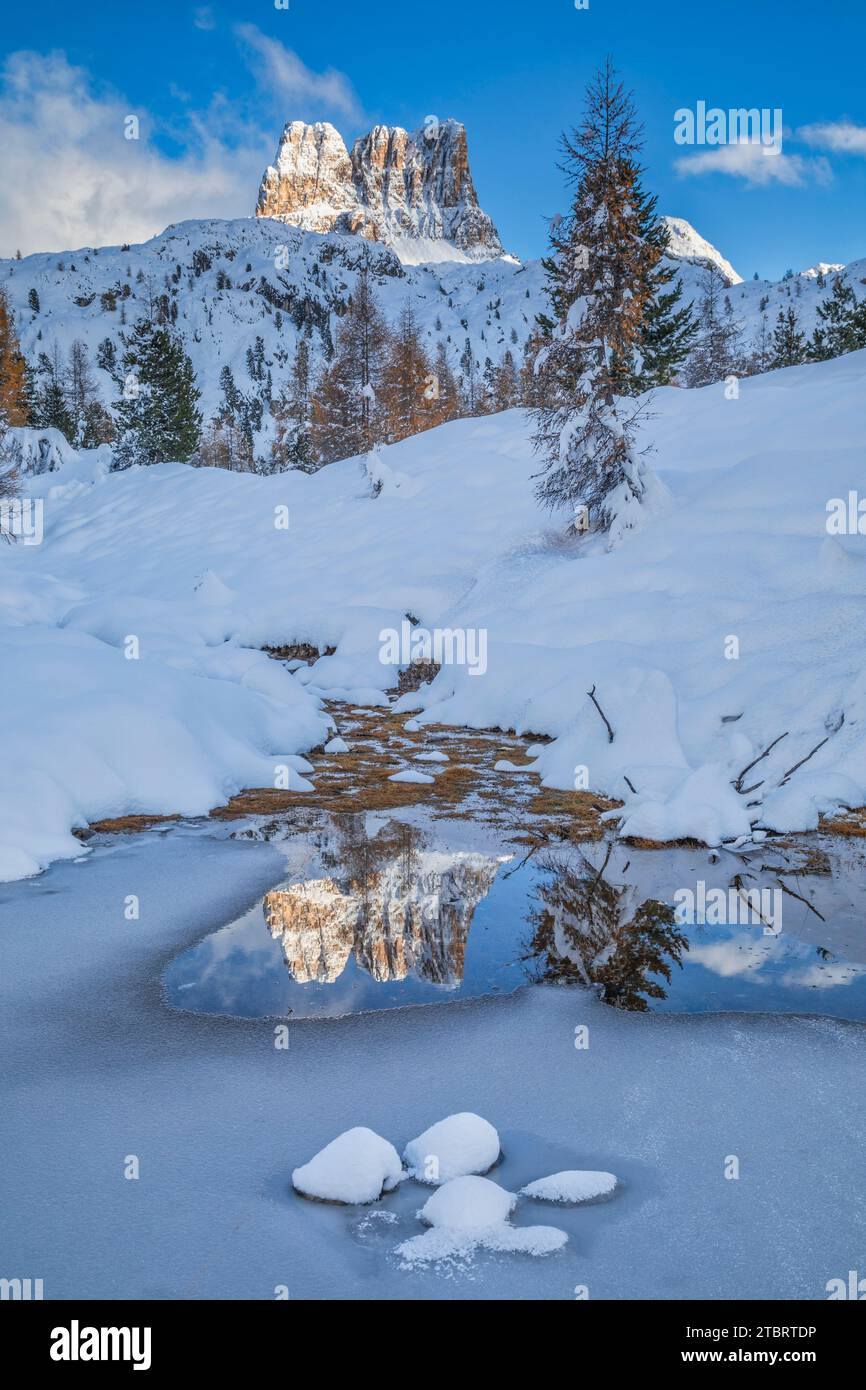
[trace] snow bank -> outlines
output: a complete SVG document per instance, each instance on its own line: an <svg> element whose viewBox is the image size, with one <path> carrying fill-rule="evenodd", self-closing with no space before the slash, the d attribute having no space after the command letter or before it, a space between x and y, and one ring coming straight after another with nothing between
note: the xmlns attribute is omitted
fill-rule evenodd
<svg viewBox="0 0 866 1390"><path fill-rule="evenodd" d="M611 1194L617 1186L617 1179L613 1174L601 1171L565 1170L531 1182L520 1189L520 1195L531 1198L569 1204L590 1201Z"/></svg>
<svg viewBox="0 0 866 1390"><path fill-rule="evenodd" d="M397 1152L391 1144L368 1128L356 1127L341 1134L305 1164L295 1169L292 1175L293 1187L305 1196L321 1200L351 1204L362 1204L377 1201L384 1191L392 1191L401 1180L402 1168Z"/></svg>
<svg viewBox="0 0 866 1390"><path fill-rule="evenodd" d="M501 1147L498 1133L490 1123L472 1112L464 1112L449 1116L433 1125L407 1144L403 1157L410 1174L419 1181L432 1184L445 1183L464 1175L485 1173L496 1164L500 1156Z"/></svg>
<svg viewBox="0 0 866 1390"><path fill-rule="evenodd" d="M322 738L326 722L315 701L299 687L269 689L272 662L253 652L230 673L226 659L221 678L207 679L190 652L186 670L151 659L126 659L122 648L75 629L36 625L0 628L0 721L7 750L0 788L0 881L34 874L56 858L81 856L84 847L70 830L98 819L138 813L199 815L222 803L245 786L282 785L302 790L310 786L295 767L294 752ZM292 679L274 665L274 674L288 682Z"/></svg>

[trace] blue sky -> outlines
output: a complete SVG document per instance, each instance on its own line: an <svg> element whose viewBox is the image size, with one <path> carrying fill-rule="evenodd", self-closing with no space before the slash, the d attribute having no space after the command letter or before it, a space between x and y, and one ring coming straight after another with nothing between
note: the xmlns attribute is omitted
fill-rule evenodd
<svg viewBox="0 0 866 1390"><path fill-rule="evenodd" d="M526 257L544 250L545 217L563 209L567 200L556 164L559 132L579 119L584 84L608 51L634 92L646 131L647 182L659 195L660 210L687 218L748 277L756 270L768 278L824 260L844 262L866 255L866 86L862 78L866 11L851 0L826 2L733 0L723 6L670 7L637 0L592 0L584 11L569 0L410 0L405 3L291 0L286 11L269 2L191 6L157 0L135 5L44 0L37 6L16 6L4 17L0 101L0 255L142 237L181 217L250 214L262 168L272 157L281 125L287 118L331 119L348 141L377 121L416 128L428 114L465 121L479 199L495 220L507 247ZM757 161L737 158L738 152L685 150L673 143L674 111L701 101L716 107L782 108L785 129L783 155ZM141 116L141 140L133 145L119 133L125 113Z"/></svg>

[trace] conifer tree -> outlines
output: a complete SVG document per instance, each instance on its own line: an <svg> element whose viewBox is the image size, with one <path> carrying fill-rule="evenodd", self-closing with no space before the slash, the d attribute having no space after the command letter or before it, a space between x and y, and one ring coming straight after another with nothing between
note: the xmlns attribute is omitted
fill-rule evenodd
<svg viewBox="0 0 866 1390"><path fill-rule="evenodd" d="M138 464L148 465L168 461L188 462L194 458L200 442L202 418L197 405L200 393L195 384L193 368L180 340L168 325L154 323L146 318L138 321L125 341L123 394L116 407L118 434L114 463L116 469Z"/></svg>
<svg viewBox="0 0 866 1390"><path fill-rule="evenodd" d="M694 387L721 381L741 370L741 328L734 315L730 298L724 292L724 283L712 267L706 266L703 273L698 311L698 332L686 373L688 385Z"/></svg>
<svg viewBox="0 0 866 1390"><path fill-rule="evenodd" d="M15 326L14 318L5 290L0 287L0 424L16 427L27 424L30 416L30 395L28 377L25 360L21 352Z"/></svg>
<svg viewBox="0 0 866 1390"><path fill-rule="evenodd" d="M389 442L403 439L429 428L435 421L435 376L421 342L414 313L408 302L401 313L396 329L389 336L382 379L382 403L386 424L386 436Z"/></svg>
<svg viewBox="0 0 866 1390"><path fill-rule="evenodd" d="M477 365L470 339L467 337L460 359L461 377L460 385L465 410L470 416L477 414L478 393L478 386Z"/></svg>
<svg viewBox="0 0 866 1390"><path fill-rule="evenodd" d="M817 314L820 321L813 334L810 344L810 356L816 360L824 360L866 347L866 297L858 302L853 287L839 276L835 276L833 282L831 293L818 307Z"/></svg>
<svg viewBox="0 0 866 1390"><path fill-rule="evenodd" d="M275 468L279 471L294 468L307 472L316 471L317 464L313 454L310 424L311 394L311 381L309 348L306 338L300 337L298 342L289 380L279 397L270 404L276 427L271 453Z"/></svg>
<svg viewBox="0 0 866 1390"><path fill-rule="evenodd" d="M440 339L437 344L437 348L432 370L432 381L427 393L432 403L432 413L437 424L459 417L461 408L460 393L449 360L445 342Z"/></svg>
<svg viewBox="0 0 866 1390"><path fill-rule="evenodd" d="M37 369L38 384L36 388L33 414L34 422L40 428L53 428L59 430L70 444L75 439L75 421L72 414L66 388L66 374L63 368L56 342L50 355L44 352L39 354Z"/></svg>
<svg viewBox="0 0 866 1390"><path fill-rule="evenodd" d="M660 386L669 385L676 380L694 345L698 324L689 305L682 303L682 280L676 277L676 268L666 260L670 238L667 223L657 214L657 196L648 194L642 187L640 166L632 164L632 195L639 209L640 235L651 250L646 273L646 298L642 323L630 361L619 365L623 389L631 395Z"/></svg>
<svg viewBox="0 0 866 1390"><path fill-rule="evenodd" d="M761 300L761 315L758 329L754 341L754 346L750 361L750 372L760 373L769 369L773 351L773 335L770 330L764 301Z"/></svg>
<svg viewBox="0 0 866 1390"><path fill-rule="evenodd" d="M379 396L388 330L379 308L365 267L361 272L347 312L340 322L333 358L323 371L315 388L312 407L312 439L314 454L325 462L368 452L373 448L381 429L381 411Z"/></svg>
<svg viewBox="0 0 866 1390"><path fill-rule="evenodd" d="M556 323L538 359L542 404L534 409L534 446L542 461L538 499L552 509L581 507L591 529L610 533L611 544L636 523L649 480L634 446L638 407L623 401L622 364L631 363L638 350L650 294L650 275L658 260L657 247L646 240L640 191L635 189L636 159L641 137L634 106L608 59L588 87L583 125L564 137L564 169L576 188L571 210L551 232L552 258L547 288Z"/></svg>
<svg viewBox="0 0 866 1390"><path fill-rule="evenodd" d="M799 329L799 321L795 308L791 306L785 311L779 310L776 327L773 332L770 362L771 368L780 368L799 364L806 360L806 344L804 336Z"/></svg>
<svg viewBox="0 0 866 1390"><path fill-rule="evenodd" d="M519 403L520 389L519 377L513 355L510 350L506 350L502 361L495 372L493 393L494 407L495 411L502 411L510 409Z"/></svg>

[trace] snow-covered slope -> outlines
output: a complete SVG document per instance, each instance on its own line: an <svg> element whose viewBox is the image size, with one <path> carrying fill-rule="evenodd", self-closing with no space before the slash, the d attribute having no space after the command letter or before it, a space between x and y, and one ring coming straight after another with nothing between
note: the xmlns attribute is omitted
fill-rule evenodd
<svg viewBox="0 0 866 1390"><path fill-rule="evenodd" d="M296 472L264 478L168 465L113 474L87 460L27 484L45 497L44 544L0 549L1 722L6 763L0 794L0 876L13 877L80 849L68 826L126 810L203 811L245 783L273 784L275 766L287 762L324 736L321 691L369 702L395 684L396 668L382 662L383 634L413 613L423 625L486 633L485 671L445 664L432 685L403 700L425 719L551 734L537 765L548 784L569 789L585 773L589 785L625 800L625 830L661 838L692 834L709 842L749 832L751 822L784 829L814 825L820 809L866 801L866 676L861 629L866 578L866 538L827 534L827 502L859 487L866 436L866 352L749 379L731 401L722 386L657 392L645 435L669 498L664 509L612 553L594 539L566 544L532 500L534 461L522 412L452 423L384 450L375 471L388 482L376 497L358 459L336 464L311 477ZM337 649L294 677L253 649L297 641ZM763 748L786 735L754 775L758 791L740 796L731 781ZM587 692L593 689L617 735L612 744ZM822 748L782 786L786 772L825 738Z"/></svg>
<svg viewBox="0 0 866 1390"><path fill-rule="evenodd" d="M220 400L219 378L222 366L230 365L242 393L257 390L247 373L246 354L261 335L275 396L289 375L299 332L308 334L314 361L330 346L362 266L369 267L377 298L388 320L395 322L408 299L412 302L425 344L433 353L440 338L445 344L455 374L468 337L482 369L487 357L497 364L509 348L517 361L542 303L543 271L538 261L524 267L506 257L471 265L452 261L404 267L393 250L359 236L304 232L268 218L178 223L142 246L84 248L61 255L43 254L0 262L0 278L14 307L22 347L30 360L58 345L64 358L76 338L88 345L93 362L99 344L108 337L121 357L123 330L146 314L150 300L164 294L195 369L206 420L216 411ZM104 404L116 402L120 388L106 371L95 370ZM267 413L256 453L266 456L270 422ZM34 313L28 302L31 289L38 295L39 311Z"/></svg>
<svg viewBox="0 0 866 1390"><path fill-rule="evenodd" d="M385 316L394 323L407 302L411 302L430 353L443 341L456 376L467 338L481 370L488 358L496 364L510 350L518 363L538 313L548 310L541 262L518 263L506 257L471 264L438 260L449 243L415 237L404 243L403 255L430 257L423 264L403 264L393 249L359 235L304 232L269 218L179 223L141 246L90 248L0 262L0 279L14 308L22 345L30 362L58 346L63 359L76 338L88 345L94 362L98 345L108 338L121 358L123 332L162 295L193 362L206 420L220 406L219 372L228 364L242 393L260 393L263 384L250 380L246 356L261 336L265 363L275 396L288 378L299 333L308 335L314 362L329 348L362 266L368 265ZM680 219L669 219L686 300L698 298L706 264L712 264L724 280L748 348L759 330L763 300L770 330L780 310L793 304L807 333L815 326L817 305L831 292L815 268L781 282L741 281L723 256ZM107 371L94 370L105 405L116 403L120 388ZM853 263L842 272L862 298L866 260ZM262 432L256 438L256 456L267 458L273 422L265 409ZM30 291L38 295L38 312L30 308Z"/></svg>

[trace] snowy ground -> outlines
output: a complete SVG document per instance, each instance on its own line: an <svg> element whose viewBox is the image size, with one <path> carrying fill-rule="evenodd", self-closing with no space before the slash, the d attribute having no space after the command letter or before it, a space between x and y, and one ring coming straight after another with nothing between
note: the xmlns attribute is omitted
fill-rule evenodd
<svg viewBox="0 0 866 1390"><path fill-rule="evenodd" d="M826 1298L826 1282L864 1264L866 1210L859 1178L866 1127L864 1027L810 1017L623 1015L574 990L535 987L502 999L290 1025L288 1050L276 1049L273 1023L187 1015L165 1006L158 981L167 961L278 881L284 862L274 846L230 841L190 828L100 846L84 863L55 865L46 875L0 889L6 1208L4 1273L45 1280L45 1297L272 1297L280 1285L295 1299L471 1298L573 1299L579 1285L595 1298ZM406 1182L373 1208L311 1204L290 1191L291 1173L344 1129L364 1124L402 1148L431 1124L456 1110L475 1111L496 1125L505 1159L489 1176L510 1193L544 1175L582 1168L614 1173L620 1185L609 1201L577 1209L521 1200L515 1225L552 1224L570 1236L564 1248L543 1258L478 1250L471 1260L404 1269L393 1248L420 1231L416 1215L431 1190ZM140 898L140 918L126 921L123 904L132 892ZM589 1026L589 1048L575 1048L575 1027ZM733 1155L739 1160L739 1179L725 1179ZM123 1177L135 1156L140 1177Z"/></svg>
<svg viewBox="0 0 866 1390"><path fill-rule="evenodd" d="M747 833L751 823L784 830L816 826L820 810L866 802L866 683L861 626L866 575L863 534L829 535L827 503L855 491L863 472L865 352L747 380L732 401L722 387L659 391L644 433L668 496L642 529L610 553L599 539L562 541L563 520L539 514L532 497L533 460L523 413L456 422L383 451L373 467L352 459L316 474L259 478L171 465L108 475L100 459L84 458L57 473L26 479L29 494L44 498L44 541L0 550L0 727L4 728L6 764L0 795L0 879L14 879L81 850L69 828L130 811L202 813L245 785L301 785L307 768L300 754L330 736L321 696L382 703L398 669L383 661L383 631L398 633L410 612L426 630L455 629L476 646L473 664L446 664L432 685L401 703L425 720L550 734L536 765L547 786L587 785L625 801L624 831L659 839L693 835L710 843ZM293 675L257 649L292 641L337 650ZM786 735L754 774L758 792L741 796L730 784L759 751ZM593 688L617 735L613 743L587 693ZM786 772L826 737L827 743L781 787Z"/></svg>

